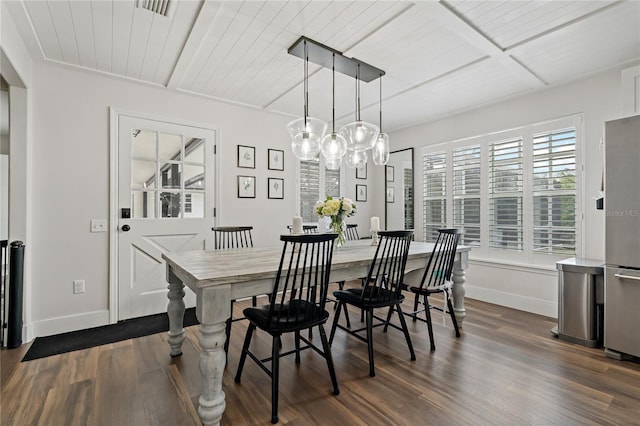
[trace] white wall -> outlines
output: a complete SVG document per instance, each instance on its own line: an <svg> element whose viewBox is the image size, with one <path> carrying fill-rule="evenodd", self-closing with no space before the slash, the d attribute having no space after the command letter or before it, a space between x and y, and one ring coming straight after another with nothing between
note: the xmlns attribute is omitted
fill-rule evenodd
<svg viewBox="0 0 640 426"><path fill-rule="evenodd" d="M599 146L605 121L623 116L621 75L623 69L632 67L633 63L567 84L456 115L391 133L390 138L394 150L412 146L416 148L415 167L420 167L420 147L470 137L579 113L584 114L584 128L585 134L583 158L584 169L583 220L583 258L603 259L604 253L604 221L603 212L595 209L594 198L598 197L602 170L602 152ZM557 278L554 261L550 261L547 266L534 268L474 261L472 250L470 266L467 272L467 296L550 316L557 317ZM422 220L419 215L422 198L421 190L416 190L416 235L422 236ZM416 168L416 182L421 182L421 170Z"/></svg>

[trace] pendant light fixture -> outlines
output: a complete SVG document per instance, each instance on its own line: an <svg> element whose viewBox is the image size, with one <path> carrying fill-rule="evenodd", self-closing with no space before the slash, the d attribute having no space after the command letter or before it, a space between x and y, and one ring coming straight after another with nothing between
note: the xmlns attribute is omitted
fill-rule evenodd
<svg viewBox="0 0 640 426"><path fill-rule="evenodd" d="M380 74L380 85L379 108L379 117L380 115L379 127L380 131L374 146L372 152L373 161L375 165L386 165L389 159L390 152L389 143L389 138L387 134L382 132L382 74Z"/></svg>
<svg viewBox="0 0 640 426"><path fill-rule="evenodd" d="M347 142L347 149L351 151L365 151L374 147L376 141L379 133L379 129L376 125L362 121L360 114L360 65L358 62L357 66L357 70L355 78L356 82L356 121L345 126L340 129L340 134L344 137Z"/></svg>
<svg viewBox="0 0 640 426"><path fill-rule="evenodd" d="M342 162L342 158L345 154L347 150L347 143L343 136L337 133L335 129L335 52L332 56L332 132L323 138L320 144L320 150L325 158L325 167L330 170L338 170Z"/></svg>
<svg viewBox="0 0 640 426"><path fill-rule="evenodd" d="M362 168L367 162L367 151L372 148L374 164L384 165L389 159L389 147L388 136L380 133L382 118L382 92L380 87L380 127L362 120L360 114L360 81L368 83L385 75L384 71L357 59L347 57L338 51L311 39L302 36L288 48L288 53L304 60L304 117L293 121L287 125L290 136L293 153L299 160L313 160L321 152L325 159L325 167L330 170L338 170L343 163L352 168ZM326 68L331 64L332 72L332 132L324 137L328 123L308 116L308 65L309 61ZM336 71L355 79L355 121L335 131L335 75Z"/></svg>
<svg viewBox="0 0 640 426"><path fill-rule="evenodd" d="M315 159L320 151L320 143L327 129L327 123L317 118L309 117L308 112L308 65L309 59L307 41L304 39L304 78L303 82L304 90L304 117L289 122L287 127L291 140L292 151L297 158L304 161Z"/></svg>

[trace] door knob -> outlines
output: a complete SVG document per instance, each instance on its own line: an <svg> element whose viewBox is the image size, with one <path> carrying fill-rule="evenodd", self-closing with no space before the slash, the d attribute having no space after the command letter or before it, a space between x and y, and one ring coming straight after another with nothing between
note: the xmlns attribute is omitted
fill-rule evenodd
<svg viewBox="0 0 640 426"><path fill-rule="evenodd" d="M130 230L130 226L126 224L121 227L121 228L123 232L128 232Z"/></svg>

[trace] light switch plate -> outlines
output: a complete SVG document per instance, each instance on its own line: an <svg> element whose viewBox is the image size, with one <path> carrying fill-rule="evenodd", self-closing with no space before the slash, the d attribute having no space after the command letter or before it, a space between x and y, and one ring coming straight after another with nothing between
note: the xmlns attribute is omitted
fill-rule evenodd
<svg viewBox="0 0 640 426"><path fill-rule="evenodd" d="M92 219L91 222L91 231L92 233L97 232L106 232L107 230L107 220L101 219Z"/></svg>

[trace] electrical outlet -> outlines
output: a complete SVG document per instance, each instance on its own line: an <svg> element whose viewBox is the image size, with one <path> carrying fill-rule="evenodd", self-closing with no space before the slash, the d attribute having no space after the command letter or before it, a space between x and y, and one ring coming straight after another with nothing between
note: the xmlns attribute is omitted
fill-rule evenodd
<svg viewBox="0 0 640 426"><path fill-rule="evenodd" d="M107 221L102 219L91 219L90 224L90 228L92 233L99 232L106 232L107 230Z"/></svg>
<svg viewBox="0 0 640 426"><path fill-rule="evenodd" d="M85 291L85 281L83 280L74 280L73 283L73 293L75 294L84 293Z"/></svg>

